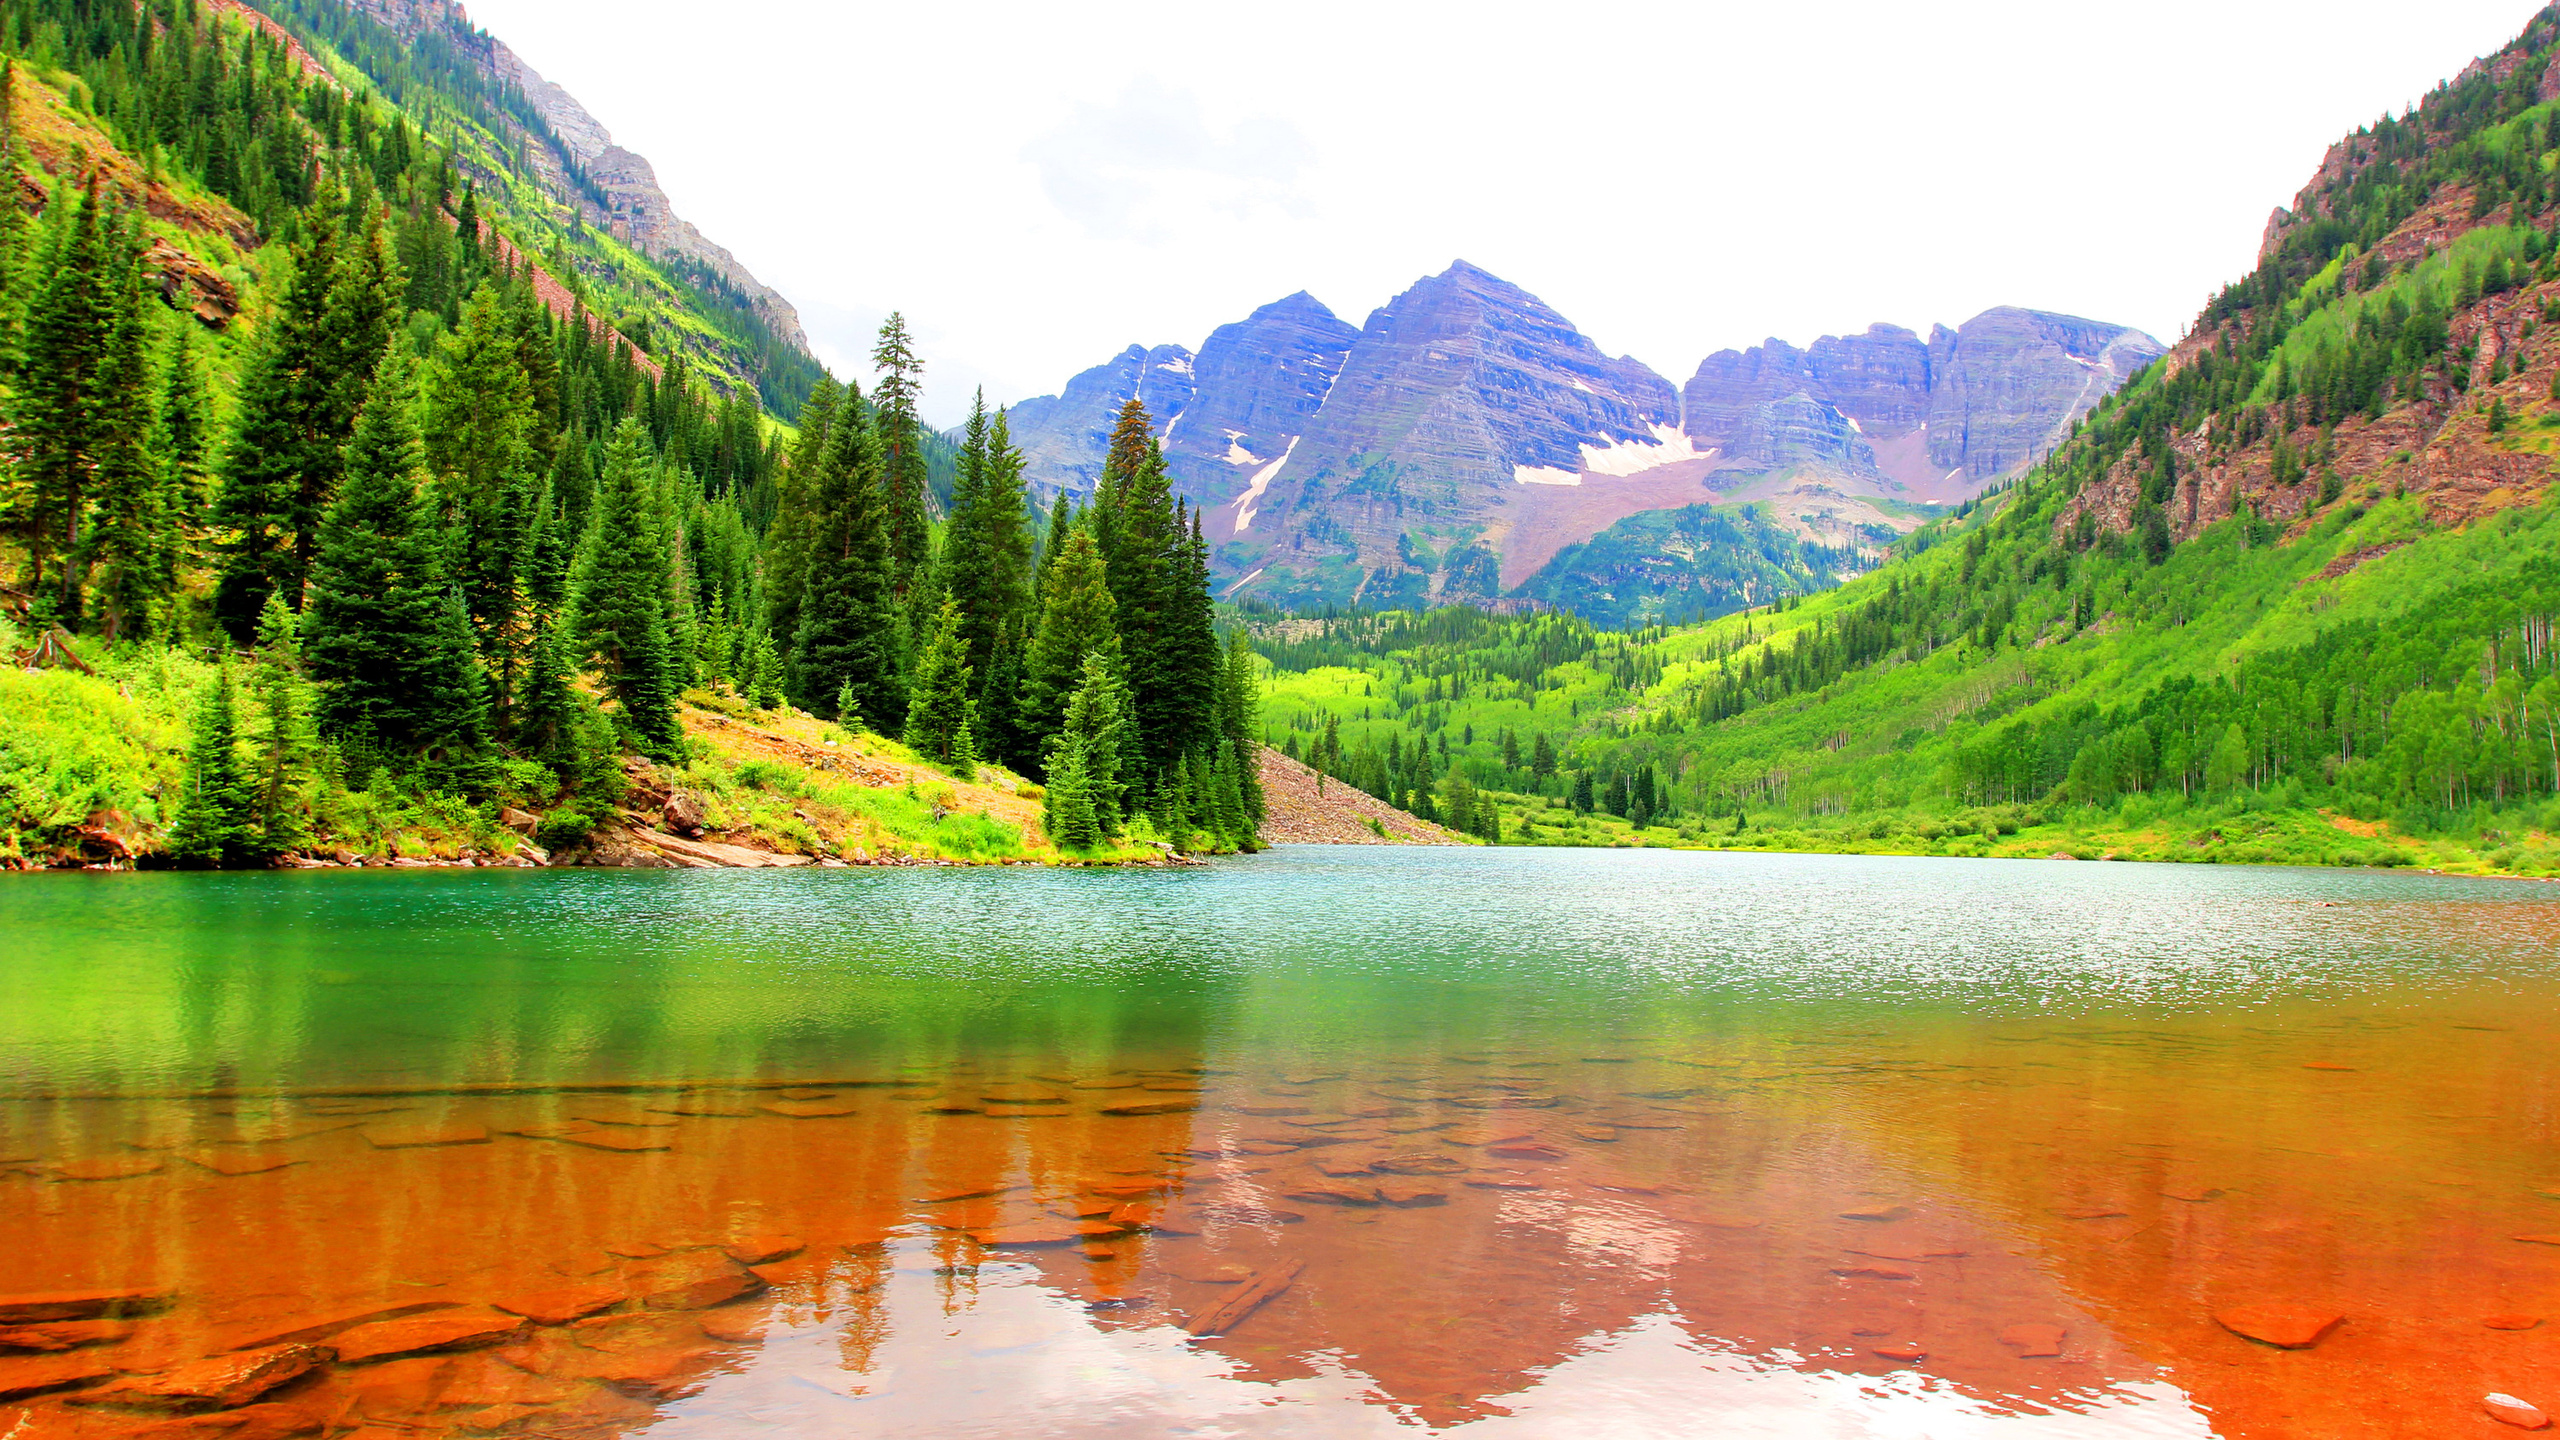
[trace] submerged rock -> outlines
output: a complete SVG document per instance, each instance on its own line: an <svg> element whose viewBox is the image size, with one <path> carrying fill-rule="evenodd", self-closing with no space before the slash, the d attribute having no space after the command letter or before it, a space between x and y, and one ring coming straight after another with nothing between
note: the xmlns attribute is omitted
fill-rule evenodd
<svg viewBox="0 0 2560 1440"><path fill-rule="evenodd" d="M342 1362L352 1364L416 1354L488 1346L516 1338L526 1328L527 1318L492 1307L462 1307L357 1326L341 1333L330 1342Z"/></svg>
<svg viewBox="0 0 2560 1440"><path fill-rule="evenodd" d="M289 1344L206 1357L154 1375L133 1377L84 1398L82 1402L185 1411L228 1409L244 1405L326 1363L329 1352L308 1344Z"/></svg>
<svg viewBox="0 0 2560 1440"><path fill-rule="evenodd" d="M2314 1346L2345 1319L2336 1312L2284 1302L2268 1302L2231 1307L2215 1311L2212 1318L2226 1329L2245 1338L2280 1348L2303 1349Z"/></svg>
<svg viewBox="0 0 2560 1440"><path fill-rule="evenodd" d="M2516 1397L2502 1393L2492 1393L2483 1397L2482 1406L2485 1413L2498 1422L2521 1429L2538 1430L2549 1428L2552 1422L2547 1415L2531 1404Z"/></svg>

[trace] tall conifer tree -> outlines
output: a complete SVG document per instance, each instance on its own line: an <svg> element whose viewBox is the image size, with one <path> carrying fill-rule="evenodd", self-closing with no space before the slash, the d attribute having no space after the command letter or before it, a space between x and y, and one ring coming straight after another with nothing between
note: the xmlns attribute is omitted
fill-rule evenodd
<svg viewBox="0 0 2560 1440"><path fill-rule="evenodd" d="M292 606L302 603L302 534L306 522L315 526L335 487L348 430L334 425L333 392L343 378L331 367L344 357L332 334L330 300L337 281L340 228L329 208L316 205L305 214L289 253L290 277L243 365L234 424L224 456L213 519L228 533L215 600L215 618L239 640L249 640L268 592L281 591Z"/></svg>
<svg viewBox="0 0 2560 1440"><path fill-rule="evenodd" d="M884 520L898 597L905 601L920 586L930 557L927 463L923 448L924 428L918 414L922 360L916 355L901 315L893 311L881 329L872 360L881 377L874 392L874 423L887 502Z"/></svg>
<svg viewBox="0 0 2560 1440"><path fill-rule="evenodd" d="M632 734L646 752L663 757L673 757L682 740L675 713L676 667L668 630L667 553L647 436L636 418L626 418L612 435L587 537L581 546L575 604L579 649L595 658Z"/></svg>
<svg viewBox="0 0 2560 1440"><path fill-rule="evenodd" d="M254 793L238 752L237 690L227 659L219 668L215 682L198 702L193 736L186 760L186 786L165 844L166 852L176 858L221 866L246 864L260 857Z"/></svg>
<svg viewBox="0 0 2560 1440"><path fill-rule="evenodd" d="M1012 445L1005 412L987 415L981 394L970 419L943 544L948 595L960 604L963 637L970 663L979 675L992 677L998 634L1029 611L1031 538L1022 477L1024 458Z"/></svg>
<svg viewBox="0 0 2560 1440"><path fill-rule="evenodd" d="M459 761L478 754L486 744L485 698L476 658L468 644L456 649L446 629L446 608L453 589L447 568L448 534L426 485L415 415L415 371L405 355L395 353L379 369L348 449L343 483L323 525L300 643L305 672L320 690L314 709L323 728L383 756L426 755Z"/></svg>
<svg viewBox="0 0 2560 1440"><path fill-rule="evenodd" d="M45 279L30 308L12 405L21 477L11 516L27 550L29 590L52 594L63 619L76 622L80 612L78 547L104 438L101 413L109 390L122 379L113 373L111 351L117 322L116 239L106 222L94 175L73 212L70 229L50 251Z"/></svg>
<svg viewBox="0 0 2560 1440"><path fill-rule="evenodd" d="M803 706L887 735L902 729L906 698L901 672L901 630L879 452L868 424L856 413L838 412L810 507L807 573L794 644L793 668ZM852 700L854 714L840 714L845 698Z"/></svg>
<svg viewBox="0 0 2560 1440"><path fill-rule="evenodd" d="M1115 664L1119 658L1116 607L1094 536L1088 526L1080 523L1069 531L1049 581L1050 593L1024 663L1020 723L1032 754L1044 756L1063 719L1066 704L1080 683L1087 655L1104 652Z"/></svg>
<svg viewBox="0 0 2560 1440"><path fill-rule="evenodd" d="M76 555L80 569L94 569L100 625L109 640L144 638L156 629L154 617L166 613L173 600L174 565L168 553L176 541L168 512L165 477L151 447L154 415L150 352L137 259L130 239L119 232L109 238L114 279L107 348L92 416L95 436L91 518Z"/></svg>

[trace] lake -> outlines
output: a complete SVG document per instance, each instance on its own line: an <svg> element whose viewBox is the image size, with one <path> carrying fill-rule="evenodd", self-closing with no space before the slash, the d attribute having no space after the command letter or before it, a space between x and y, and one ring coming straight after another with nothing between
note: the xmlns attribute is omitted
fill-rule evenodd
<svg viewBox="0 0 2560 1440"><path fill-rule="evenodd" d="M0 1435L1007 1436L2386 1436L2488 1431L2487 1392L2560 1407L2560 1156L2553 1155L2560 893L2544 886L2377 872L1701 853L1296 847L1185 871L433 871L11 877L0 889L0 1411Z"/></svg>

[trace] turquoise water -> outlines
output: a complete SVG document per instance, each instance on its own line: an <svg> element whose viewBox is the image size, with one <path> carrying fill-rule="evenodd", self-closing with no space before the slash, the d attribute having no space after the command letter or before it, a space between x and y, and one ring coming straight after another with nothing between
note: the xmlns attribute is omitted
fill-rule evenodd
<svg viewBox="0 0 2560 1440"><path fill-rule="evenodd" d="M12 877L0 897L0 1221L37 1240L0 1260L0 1292L115 1283L174 1289L152 1356L218 1348L258 1310L347 1316L419 1293L458 1307L665 1262L637 1252L713 1253L748 1230L795 1242L762 1276L751 1328L656 1315L632 1289L621 1349L586 1347L572 1325L453 1355L337 1367L293 1392L387 1424L701 1434L1557 1434L1591 1416L1604 1433L1844 1434L2389 1434L2473 1422L2480 1387L2560 1396L2560 1351L2537 1330L2484 1341L2477 1309L2560 1310L2560 1269L2506 1235L2560 1224L2551 1150L2555 897L2550 887L2377 872L1736 854L1299 848L1183 871L425 871ZM2216 1322L2217 1305L2268 1295L2338 1308L2346 1321L2311 1350L2269 1351ZM1286 1262L1303 1270L1224 1338L1184 1333L1232 1287ZM2003 1338L2020 1318L2068 1328L2067 1353L2031 1356ZM352 1268L273 1241L326 1230L370 1257ZM1252 1200L1186 1226L1179 1207L1218 1193ZM675 1381L600 1374L645 1350ZM1101 1219L1124 1190L1167 1212ZM2459 1258L2464 1294L2429 1279Z"/></svg>

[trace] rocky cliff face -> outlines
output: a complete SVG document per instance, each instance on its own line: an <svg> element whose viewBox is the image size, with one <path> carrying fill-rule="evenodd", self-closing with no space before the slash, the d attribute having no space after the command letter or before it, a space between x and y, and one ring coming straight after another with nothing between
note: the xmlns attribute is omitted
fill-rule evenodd
<svg viewBox="0 0 2560 1440"><path fill-rule="evenodd" d="M1909 329L1881 324L1853 337L1825 337L1804 351L1774 339L1750 350L1710 355L1684 388L1685 430L1700 448L1715 451L1720 466L1738 469L1811 466L1877 486L1880 493L1929 502L1951 502L1971 496L2053 448L2077 418L2164 351L2151 337L2122 326L2003 306L1985 312L1954 331L1939 325L1926 342Z"/></svg>
<svg viewBox="0 0 2560 1440"><path fill-rule="evenodd" d="M1556 600L1617 615L1641 588L1651 609L1748 603L1789 574L1824 585L1864 567L1923 513L1917 503L1962 500L2028 462L2161 348L2138 331L2054 314L2003 307L1927 337L1886 324L1799 350L1780 341L1710 356L1682 392L1633 358L1611 358L1537 297L1463 261L1409 288L1355 330L1301 292L1214 333L1195 359L1178 347L1136 348L1012 413L1037 489L1089 492L1118 405L1138 394L1158 420L1179 490L1199 507L1228 588L1288 603ZM1664 511L1757 504L1749 523L1615 526ZM1658 558L1698 582L1636 584L1653 540L1681 550ZM1718 556L1718 545L1806 547L1781 564ZM1604 566L1592 576L1544 574L1551 566Z"/></svg>
<svg viewBox="0 0 2560 1440"><path fill-rule="evenodd" d="M540 75L504 44L473 25L459 0L347 0L348 5L410 40L431 31L441 35L494 82L519 88L544 120L550 134L525 133L527 155L553 197L580 212L587 223L609 231L647 253L693 259L737 288L779 337L806 354L809 344L794 306L676 212L645 158L614 144L611 133L568 92Z"/></svg>

